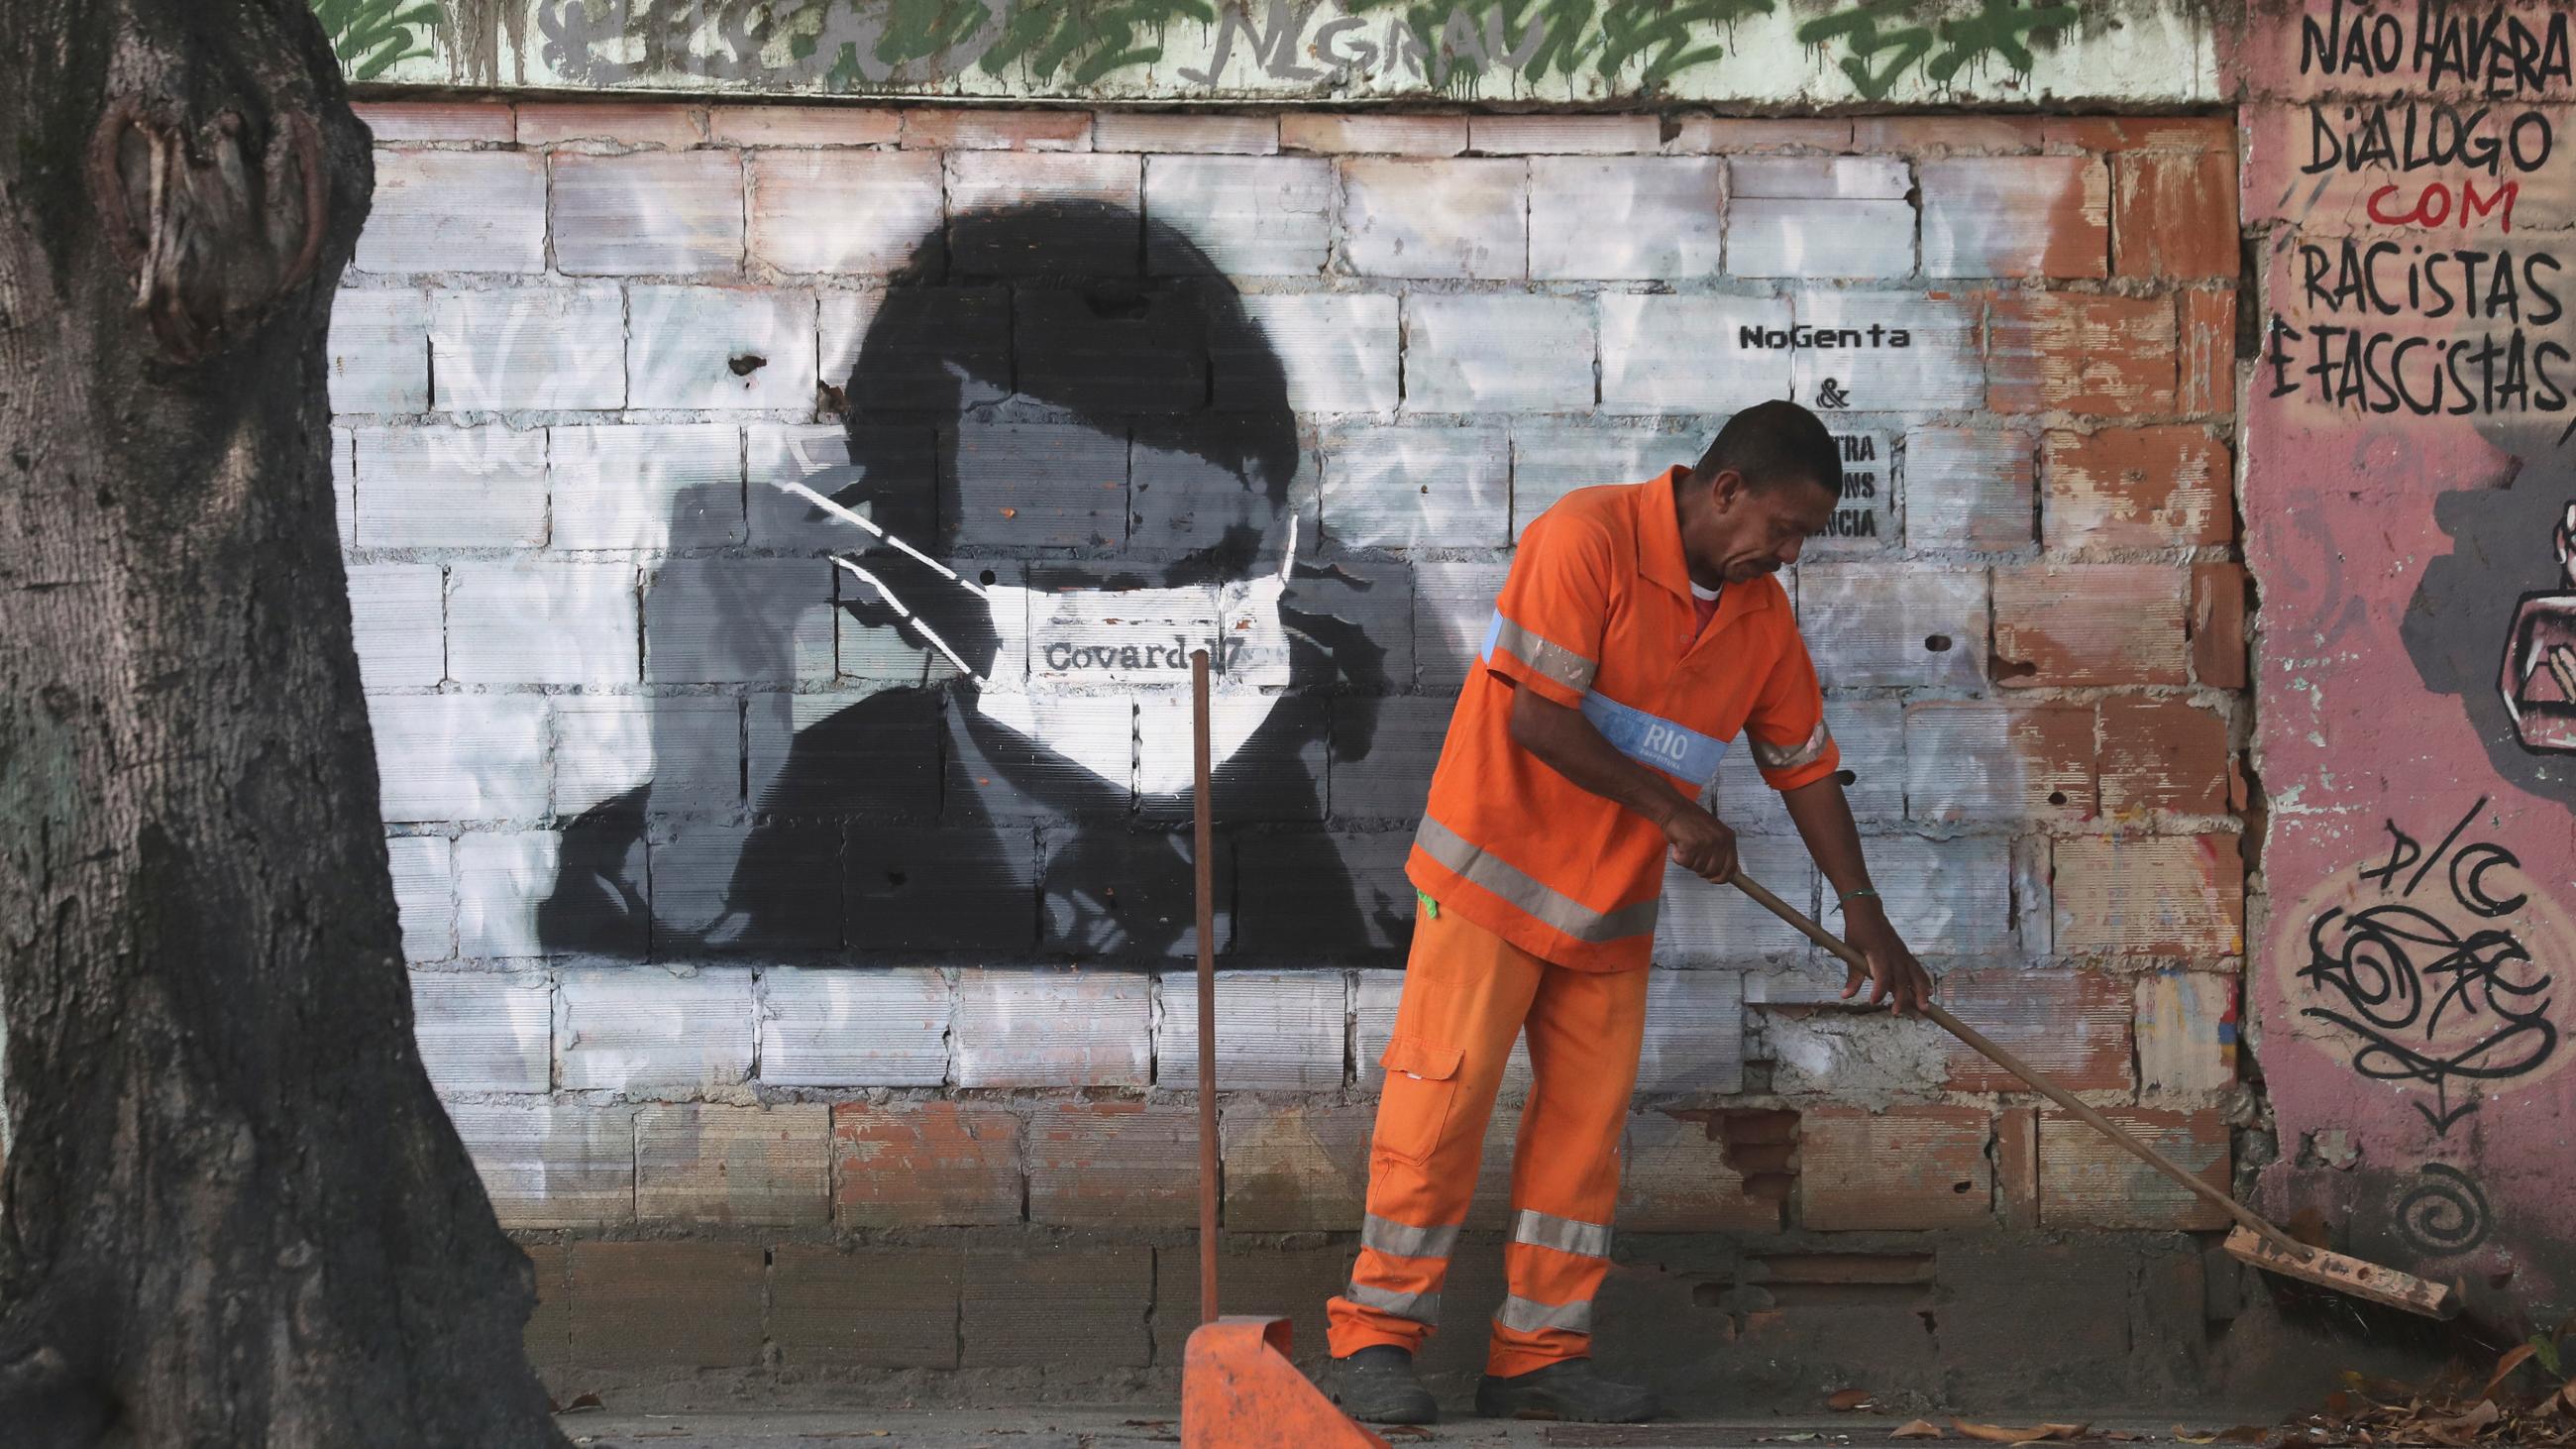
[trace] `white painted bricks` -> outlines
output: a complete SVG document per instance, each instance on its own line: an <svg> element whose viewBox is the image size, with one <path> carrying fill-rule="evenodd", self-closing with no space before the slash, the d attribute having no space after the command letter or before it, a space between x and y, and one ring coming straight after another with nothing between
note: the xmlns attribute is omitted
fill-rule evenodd
<svg viewBox="0 0 2576 1449"><path fill-rule="evenodd" d="M1764 400L1791 396L1791 349L1740 347L1741 329L1786 330L1792 323L1787 299L1608 294L1600 297L1601 407L1611 413L1729 413Z"/></svg>
<svg viewBox="0 0 2576 1449"><path fill-rule="evenodd" d="M1332 163L1317 157L1167 155L1148 158L1142 186L1147 214L1186 235L1205 259L1195 260L1156 238L1148 237L1147 266L1158 274L1203 272L1208 268L1232 276L1310 276L1320 272L1330 256L1335 179Z"/></svg>
<svg viewBox="0 0 2576 1449"><path fill-rule="evenodd" d="M1653 970L1648 985L1645 1032L1640 1054L1636 1092L1644 1096L1727 1094L1742 1091L1744 1052L1743 978L1739 972L1720 970Z"/></svg>
<svg viewBox="0 0 2576 1449"><path fill-rule="evenodd" d="M1943 427L1918 427L1907 432L1904 471L1906 506L1905 534L1910 547L1927 549L1951 548L1996 551L2019 548L2032 543L2036 514L2034 486L2036 441L2027 435Z"/></svg>
<svg viewBox="0 0 2576 1449"><path fill-rule="evenodd" d="M1867 838L1864 843L1873 879L1892 923L1920 956L1989 956L2009 952L2014 948L2013 874L2009 842L1999 837L1973 836L1939 840L1900 835ZM1837 936L1843 933L1840 904L1828 889L1821 923Z"/></svg>
<svg viewBox="0 0 2576 1449"><path fill-rule="evenodd" d="M378 150L375 155L375 189L369 217L355 249L353 264L361 272L539 272L545 267L546 189L543 158L530 152Z"/></svg>
<svg viewBox="0 0 2576 1449"><path fill-rule="evenodd" d="M635 567L629 562L460 562L451 566L449 671L460 683L565 684L635 681L639 676L638 610Z"/></svg>
<svg viewBox="0 0 2576 1449"><path fill-rule="evenodd" d="M1718 275L1721 268L1723 192L1720 162L1714 158L1621 157L1611 160L1539 157L1530 161L1529 272L1534 279L1677 280Z"/></svg>
<svg viewBox="0 0 2576 1449"><path fill-rule="evenodd" d="M436 371L434 405L446 411L605 409L626 405L623 349L607 343L625 334L625 297L613 286L579 285L567 287L440 294L432 302L431 349Z"/></svg>
<svg viewBox="0 0 2576 1449"><path fill-rule="evenodd" d="M1677 966L1750 965L1761 961L1802 959L1810 953L1806 939L1734 887L1714 885L1667 861L1654 955L1657 964ZM1791 837L1740 835L1738 842L1741 865L1748 875L1812 916L1819 873L1800 842Z"/></svg>
<svg viewBox="0 0 2576 1449"><path fill-rule="evenodd" d="M491 959L534 958L545 951L535 923L538 909L554 888L559 868L561 837L552 830L469 832L456 840L453 855L456 881L458 953L461 957Z"/></svg>
<svg viewBox="0 0 2576 1449"><path fill-rule="evenodd" d="M1690 435L1575 427L1534 421L1514 424L1511 430L1513 535L1515 542L1532 521L1567 493L1585 486L1643 481L1676 464L1692 464L1706 441Z"/></svg>
<svg viewBox="0 0 2576 1449"><path fill-rule="evenodd" d="M748 157L749 250L754 260L782 271L797 273L884 273L902 265L942 221L942 162L937 153L800 150L770 150Z"/></svg>
<svg viewBox="0 0 2576 1449"><path fill-rule="evenodd" d="M949 208L952 216L992 208L1050 202L1097 202L1133 210L1140 202L1143 168L1142 158L1132 154L1017 151L953 151L947 154Z"/></svg>
<svg viewBox="0 0 2576 1449"><path fill-rule="evenodd" d="M952 1018L951 985L941 972L922 970L843 970L776 968L764 972L760 985L760 1080L767 1085L802 1087L937 1087L949 1074L947 1038Z"/></svg>
<svg viewBox="0 0 2576 1449"><path fill-rule="evenodd" d="M453 957L455 904L451 870L451 841L444 836L407 836L387 840L389 868L402 931L404 957L408 961L440 961Z"/></svg>
<svg viewBox="0 0 2576 1449"><path fill-rule="evenodd" d="M1427 161L1366 159L1343 162L1345 257L1350 270L1365 275L1408 278L1519 278L1527 273L1527 164L1517 159Z"/></svg>
<svg viewBox="0 0 2576 1449"><path fill-rule="evenodd" d="M753 1107L687 1104L643 1106L635 1117L637 1215L643 1220L778 1225L822 1222L829 1214L830 1107L821 1103L786 1103Z"/></svg>
<svg viewBox="0 0 2576 1449"><path fill-rule="evenodd" d="M559 427L549 432L553 546L571 550L661 550L719 546L744 540L741 431L731 423L696 424Z"/></svg>
<svg viewBox="0 0 2576 1449"><path fill-rule="evenodd" d="M1416 294L1405 303L1404 406L1409 411L1428 412L1589 410L1594 395L1592 305L1584 299L1543 296L1487 295L1446 296Z"/></svg>
<svg viewBox="0 0 2576 1449"><path fill-rule="evenodd" d="M397 414L422 412L429 407L428 301L423 293L408 289L347 289L335 294L327 343L331 408L335 414Z"/></svg>
<svg viewBox="0 0 2576 1449"><path fill-rule="evenodd" d="M955 1027L956 1085L969 1087L1146 1086L1150 1077L1151 1007L1150 980L1144 976L1062 972L969 970L959 973Z"/></svg>
<svg viewBox="0 0 2576 1449"><path fill-rule="evenodd" d="M1247 315L1262 329L1286 371L1289 406L1302 413L1388 412L1398 404L1399 331L1397 298L1389 294L1327 294L1323 295L1255 295L1242 299ZM1223 377L1219 375L1219 403L1226 406Z"/></svg>
<svg viewBox="0 0 2576 1449"><path fill-rule="evenodd" d="M1270 973L1227 971L1216 976L1218 1090L1330 1092L1343 1085L1349 1009L1346 977L1338 971L1305 970ZM1166 1091L1196 1091L1200 1077L1196 977L1170 972L1160 977L1154 1034L1156 1085Z"/></svg>
<svg viewBox="0 0 2576 1449"><path fill-rule="evenodd" d="M479 1173L502 1225L513 1230L594 1227L631 1221L634 1215L634 1107L566 1103L525 1105L450 1102L447 1111Z"/></svg>
<svg viewBox="0 0 2576 1449"><path fill-rule="evenodd" d="M628 289L633 323L626 342L631 406L642 408L707 409L806 409L812 407L817 373L815 300L809 293L735 288L639 286Z"/></svg>
<svg viewBox="0 0 2576 1449"><path fill-rule="evenodd" d="M1507 437L1499 427L1392 426L1344 428L1327 439L1322 509L1324 534L1336 546L1363 548L1488 548L1502 546L1509 534Z"/></svg>
<svg viewBox="0 0 2576 1449"><path fill-rule="evenodd" d="M455 694L378 696L369 705L381 787L381 808L388 822L520 819L540 816L546 808L545 699L522 695Z"/></svg>
<svg viewBox="0 0 2576 1449"><path fill-rule="evenodd" d="M1890 158L1736 158L1731 165L1726 268L1735 275L1753 277L1901 277L1915 270L1914 210L1905 198L1911 182L1904 162Z"/></svg>
<svg viewBox="0 0 2576 1449"><path fill-rule="evenodd" d="M746 968L702 968L686 976L647 966L571 969L560 977L556 1028L561 1084L565 1090L678 1090L742 1083L752 1073L754 1042L753 974Z"/></svg>
<svg viewBox="0 0 2576 1449"><path fill-rule="evenodd" d="M1847 342L1858 339L1860 347L1799 347L1792 351L1794 398L1814 408L1842 407L1883 412L1971 409L1983 405L1986 381L1976 345L1977 311L1965 303L1928 300L1918 294L1836 291L1800 293L1795 302L1796 322ZM1828 380L1848 399L1837 405L1828 395ZM1897 328L1908 333L1908 346L1892 346ZM1873 329L1886 328L1884 339Z"/></svg>
<svg viewBox="0 0 2576 1449"><path fill-rule="evenodd" d="M412 973L411 980L416 1039L432 1085L441 1092L543 1093L549 1089L551 1061L551 990L543 975Z"/></svg>
<svg viewBox="0 0 2576 1449"><path fill-rule="evenodd" d="M442 570L429 564L349 565L348 582L354 639L363 685L369 689L437 685L445 676L445 642Z"/></svg>
<svg viewBox="0 0 2576 1449"><path fill-rule="evenodd" d="M354 438L353 516L355 542L370 547L530 547L546 541L546 438L541 431L519 432L495 425L469 428L357 429Z"/></svg>
<svg viewBox="0 0 2576 1449"><path fill-rule="evenodd" d="M1799 574L1800 629L1826 687L1906 685L1972 690L1983 687L1987 638L1987 583L1982 571L1911 565L1807 566Z"/></svg>
<svg viewBox="0 0 2576 1449"><path fill-rule="evenodd" d="M740 269L744 246L742 161L734 151L707 150L602 155L555 152L552 158L552 230L557 267L566 274L643 275L731 273Z"/></svg>

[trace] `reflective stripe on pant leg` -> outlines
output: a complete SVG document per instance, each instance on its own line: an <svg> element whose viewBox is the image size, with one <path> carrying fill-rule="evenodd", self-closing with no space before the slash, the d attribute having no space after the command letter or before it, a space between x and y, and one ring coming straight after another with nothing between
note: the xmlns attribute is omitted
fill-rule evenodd
<svg viewBox="0 0 2576 1449"><path fill-rule="evenodd" d="M1430 1227L1417 1227L1372 1214L1365 1216L1361 1238L1362 1246L1396 1256L1412 1258L1449 1258L1461 1228L1459 1224Z"/></svg>
<svg viewBox="0 0 2576 1449"><path fill-rule="evenodd" d="M1440 1295L1436 1292L1399 1292L1353 1281L1346 1285L1344 1296L1353 1303L1426 1325L1436 1325Z"/></svg>
<svg viewBox="0 0 2576 1449"><path fill-rule="evenodd" d="M1613 1232L1608 1225L1583 1222L1524 1209L1515 1215L1512 1241L1595 1258L1608 1258Z"/></svg>
<svg viewBox="0 0 2576 1449"><path fill-rule="evenodd" d="M1588 1299L1553 1305L1540 1303L1517 1296L1508 1296L1496 1317L1496 1322L1518 1333L1535 1334L1552 1330L1588 1335L1591 1331L1592 1301Z"/></svg>

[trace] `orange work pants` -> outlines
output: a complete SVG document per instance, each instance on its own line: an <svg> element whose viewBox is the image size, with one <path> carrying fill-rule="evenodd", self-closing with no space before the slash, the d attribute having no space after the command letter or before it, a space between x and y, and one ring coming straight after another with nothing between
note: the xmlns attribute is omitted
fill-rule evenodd
<svg viewBox="0 0 2576 1449"><path fill-rule="evenodd" d="M1346 1292L1328 1303L1330 1349L1336 1358L1382 1343L1417 1352L1436 1325L1440 1290L1477 1181L1482 1143L1514 1040L1526 1030L1534 1080L1514 1150L1511 1231L1505 1253L1508 1296L1492 1324L1486 1371L1508 1377L1589 1354L1592 1301L1606 1273L1620 1168L1619 1148L1639 1060L1648 972L1593 973L1551 965L1455 914L1428 907L1419 913L1392 1037L1382 1060L1387 1071L1373 1141L1361 1249Z"/></svg>

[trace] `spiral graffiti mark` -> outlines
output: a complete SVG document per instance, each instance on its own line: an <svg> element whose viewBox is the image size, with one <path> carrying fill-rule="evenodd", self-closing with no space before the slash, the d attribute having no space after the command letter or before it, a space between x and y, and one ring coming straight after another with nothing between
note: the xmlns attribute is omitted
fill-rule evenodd
<svg viewBox="0 0 2576 1449"><path fill-rule="evenodd" d="M2315 998L2299 1014L2337 1028L2353 1040L2351 1066L2365 1078L2430 1087L2433 1101L2412 1103L2441 1134L2477 1107L2477 1099L2454 1103L2456 1086L2519 1078L2539 1071L2556 1055L2561 1031L2552 1019L2554 978L2520 933L2518 917L2531 901L2514 854L2496 843L2459 840L2486 802L2480 800L2429 853L2391 820L2387 859L2357 872L2381 899L2330 906L2311 918L2296 979ZM2429 875L2435 889L2415 897Z"/></svg>
<svg viewBox="0 0 2576 1449"><path fill-rule="evenodd" d="M2487 1201L2477 1184L2464 1172L2442 1163L2429 1163L2419 1167L2417 1180L2399 1199L2392 1213L2398 1232L2410 1247L2429 1257L2454 1256L2468 1252L2484 1242L2492 1228Z"/></svg>

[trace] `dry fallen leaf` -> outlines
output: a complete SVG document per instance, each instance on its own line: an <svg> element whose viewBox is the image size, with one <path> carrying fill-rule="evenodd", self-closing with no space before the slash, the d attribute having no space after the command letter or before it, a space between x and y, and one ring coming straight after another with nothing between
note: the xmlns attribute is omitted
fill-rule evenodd
<svg viewBox="0 0 2576 1449"><path fill-rule="evenodd" d="M2217 1435L2213 1434L2197 1434L2174 1425L2170 1433L2178 1442L2196 1445L2205 1445L2215 1443Z"/></svg>
<svg viewBox="0 0 2576 1449"><path fill-rule="evenodd" d="M1953 1418L1952 1424L1959 1432L1969 1437L1989 1442L2012 1444L2080 1438L2084 1433L2086 1425L2045 1423L2027 1428L2021 1428L1969 1422Z"/></svg>
<svg viewBox="0 0 2576 1449"><path fill-rule="evenodd" d="M1828 1408L1838 1412L1850 1412L1860 1410L1871 1405L1874 1396L1871 1391L1857 1388L1849 1388L1833 1392L1827 1399Z"/></svg>
<svg viewBox="0 0 2576 1449"><path fill-rule="evenodd" d="M2491 1400L2495 1392L2514 1371L2536 1354L2536 1346L2528 1341L2515 1346L2500 1357L2492 1374L2480 1391L2480 1398Z"/></svg>
<svg viewBox="0 0 2576 1449"><path fill-rule="evenodd" d="M1375 1426L1382 1438L1401 1439L1429 1440L1436 1437L1429 1429L1416 1425L1395 1424Z"/></svg>
<svg viewBox="0 0 2576 1449"><path fill-rule="evenodd" d="M1938 1439L1943 1437L1942 1430L1925 1420L1918 1418L1900 1426L1891 1433L1891 1438L1902 1439Z"/></svg>

